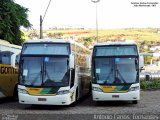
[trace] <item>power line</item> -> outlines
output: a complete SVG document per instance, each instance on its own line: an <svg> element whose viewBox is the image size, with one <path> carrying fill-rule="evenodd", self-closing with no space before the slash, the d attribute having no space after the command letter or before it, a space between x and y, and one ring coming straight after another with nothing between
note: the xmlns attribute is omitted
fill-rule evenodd
<svg viewBox="0 0 160 120"><path fill-rule="evenodd" d="M42 23L45 17L49 7L51 2L51 0L50 0L47 7L44 15L42 21Z"/></svg>
<svg viewBox="0 0 160 120"><path fill-rule="evenodd" d="M51 2L51 0L50 0L46 9L45 13L42 20L42 16L40 14L40 39L44 38L43 37L43 33L42 24L46 15L46 14Z"/></svg>

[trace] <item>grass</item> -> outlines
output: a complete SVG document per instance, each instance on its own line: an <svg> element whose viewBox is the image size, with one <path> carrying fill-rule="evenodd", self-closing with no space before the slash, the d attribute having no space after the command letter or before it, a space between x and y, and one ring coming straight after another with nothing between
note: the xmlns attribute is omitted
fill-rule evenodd
<svg viewBox="0 0 160 120"><path fill-rule="evenodd" d="M103 41L119 39L128 39L138 41L144 41L142 40L151 41L159 41L160 39L160 33L157 33L158 28L129 28L125 29L111 29L99 30L99 41ZM64 38L65 36L66 38L74 35L78 36L80 38L88 37L92 37L96 35L96 31L92 29L85 29L87 30L79 29L71 29L67 30L44 30L44 33L48 34L51 33L62 33ZM33 30L29 30L31 31L25 32L25 38L29 38L27 37L28 33L34 32L33 31ZM39 30L36 30L37 33L39 33Z"/></svg>

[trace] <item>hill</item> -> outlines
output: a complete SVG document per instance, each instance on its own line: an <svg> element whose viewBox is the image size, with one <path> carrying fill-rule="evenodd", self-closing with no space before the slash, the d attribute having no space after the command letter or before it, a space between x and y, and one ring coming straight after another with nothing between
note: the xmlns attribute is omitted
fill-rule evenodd
<svg viewBox="0 0 160 120"><path fill-rule="evenodd" d="M125 39L134 40L138 42L141 41L160 41L160 29L156 28L129 28L125 29L112 29L100 30L98 31L99 41L118 40L123 40ZM57 30L53 29L55 30L44 30L43 34L44 36L44 38L72 38L80 41L86 38L92 38L94 41L96 38L96 31L92 29L55 29ZM25 35L25 37L23 38L28 39L39 38L39 30L30 30L28 31L24 31Z"/></svg>

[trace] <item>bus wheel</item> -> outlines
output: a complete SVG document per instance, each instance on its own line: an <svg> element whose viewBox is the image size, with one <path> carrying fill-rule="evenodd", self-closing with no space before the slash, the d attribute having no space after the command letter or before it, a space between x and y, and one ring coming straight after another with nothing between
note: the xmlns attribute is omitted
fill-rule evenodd
<svg viewBox="0 0 160 120"><path fill-rule="evenodd" d="M14 89L13 96L13 100L18 101L18 86L16 85Z"/></svg>
<svg viewBox="0 0 160 120"><path fill-rule="evenodd" d="M95 106L99 106L101 102L102 101L94 101Z"/></svg>
<svg viewBox="0 0 160 120"><path fill-rule="evenodd" d="M131 102L134 104L137 104L139 102L136 100Z"/></svg>

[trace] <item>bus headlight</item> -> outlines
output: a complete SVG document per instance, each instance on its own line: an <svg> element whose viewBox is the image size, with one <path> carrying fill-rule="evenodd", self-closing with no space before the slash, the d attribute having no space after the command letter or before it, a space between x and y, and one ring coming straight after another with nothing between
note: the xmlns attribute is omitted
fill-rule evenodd
<svg viewBox="0 0 160 120"><path fill-rule="evenodd" d="M132 87L128 90L130 91L134 91L139 90L139 86L135 86L137 87Z"/></svg>
<svg viewBox="0 0 160 120"><path fill-rule="evenodd" d="M61 90L63 91L58 91L57 95L59 95L68 94L69 92L69 90Z"/></svg>
<svg viewBox="0 0 160 120"><path fill-rule="evenodd" d="M92 87L93 92L94 91L103 92L102 89L101 89L97 87Z"/></svg>
<svg viewBox="0 0 160 120"><path fill-rule="evenodd" d="M18 88L18 92L20 93L27 94L29 93L24 89L22 89Z"/></svg>

